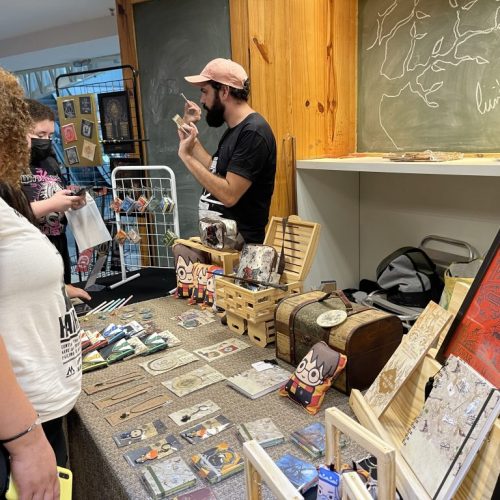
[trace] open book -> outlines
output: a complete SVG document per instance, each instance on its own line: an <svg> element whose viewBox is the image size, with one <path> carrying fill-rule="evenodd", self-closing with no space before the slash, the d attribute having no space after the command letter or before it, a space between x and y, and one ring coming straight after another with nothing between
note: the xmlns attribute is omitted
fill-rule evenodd
<svg viewBox="0 0 500 500"><path fill-rule="evenodd" d="M500 392L490 383L460 358L451 355L444 366L435 377L432 390L421 411L409 430L402 444L401 453L420 480L425 489L433 499L448 499L453 496L470 467L480 448L500 412Z"/></svg>

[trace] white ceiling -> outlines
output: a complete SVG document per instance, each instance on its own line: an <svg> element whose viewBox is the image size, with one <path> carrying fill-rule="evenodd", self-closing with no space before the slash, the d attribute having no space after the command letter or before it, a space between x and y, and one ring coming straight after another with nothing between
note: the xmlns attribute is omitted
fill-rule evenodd
<svg viewBox="0 0 500 500"><path fill-rule="evenodd" d="M35 32L110 15L110 8L115 8L115 0L0 0L0 40L3 40L28 34Z"/></svg>

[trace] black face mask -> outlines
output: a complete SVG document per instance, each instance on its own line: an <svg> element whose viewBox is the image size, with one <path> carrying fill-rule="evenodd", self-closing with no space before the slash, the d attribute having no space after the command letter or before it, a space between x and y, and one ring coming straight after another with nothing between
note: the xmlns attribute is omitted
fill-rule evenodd
<svg viewBox="0 0 500 500"><path fill-rule="evenodd" d="M52 151L52 144L50 139L31 138L31 162L38 162L43 160L50 156Z"/></svg>
<svg viewBox="0 0 500 500"><path fill-rule="evenodd" d="M209 110L204 104L203 108L207 111L206 118L207 124L211 127L221 127L224 123L224 117L225 107L220 100L220 98L217 94L213 104Z"/></svg>

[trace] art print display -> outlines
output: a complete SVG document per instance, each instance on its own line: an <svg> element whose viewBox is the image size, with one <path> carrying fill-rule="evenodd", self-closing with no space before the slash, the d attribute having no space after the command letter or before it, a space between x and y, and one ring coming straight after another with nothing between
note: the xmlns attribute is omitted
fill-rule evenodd
<svg viewBox="0 0 500 500"><path fill-rule="evenodd" d="M65 153L64 158L66 165L71 167L84 166L97 166L102 165L102 156L98 130L96 126L97 118L95 103L95 94L81 94L83 95L75 96L70 99L66 96L62 97L57 97L58 114L60 123L60 134Z"/></svg>
<svg viewBox="0 0 500 500"><path fill-rule="evenodd" d="M103 148L105 153L133 153L135 149L132 132L129 98L127 91L118 91L99 94L97 95L99 107L100 118L103 141L110 141L103 143Z"/></svg>
<svg viewBox="0 0 500 500"><path fill-rule="evenodd" d="M500 286L500 232L499 230L492 244L444 340L437 357L442 361L452 354L463 359L496 387L500 387L500 319L499 308Z"/></svg>

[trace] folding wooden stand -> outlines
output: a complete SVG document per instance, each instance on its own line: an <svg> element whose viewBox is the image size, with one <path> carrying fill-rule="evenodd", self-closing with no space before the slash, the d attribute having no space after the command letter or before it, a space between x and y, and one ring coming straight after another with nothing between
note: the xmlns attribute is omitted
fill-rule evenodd
<svg viewBox="0 0 500 500"><path fill-rule="evenodd" d="M350 396L350 404L356 416L365 427L396 448L395 462L396 466L396 484L399 491L405 500L412 499L429 499L429 496L410 467L399 452L402 441L412 423L419 413L424 404L424 387L429 378L437 373L442 366L428 354L403 386L384 413L378 418L360 392L354 389ZM498 459L498 451L500 444L500 424L498 419L477 456L472 466L454 497L456 499L470 500L476 498L491 498L500 472L500 463Z"/></svg>

